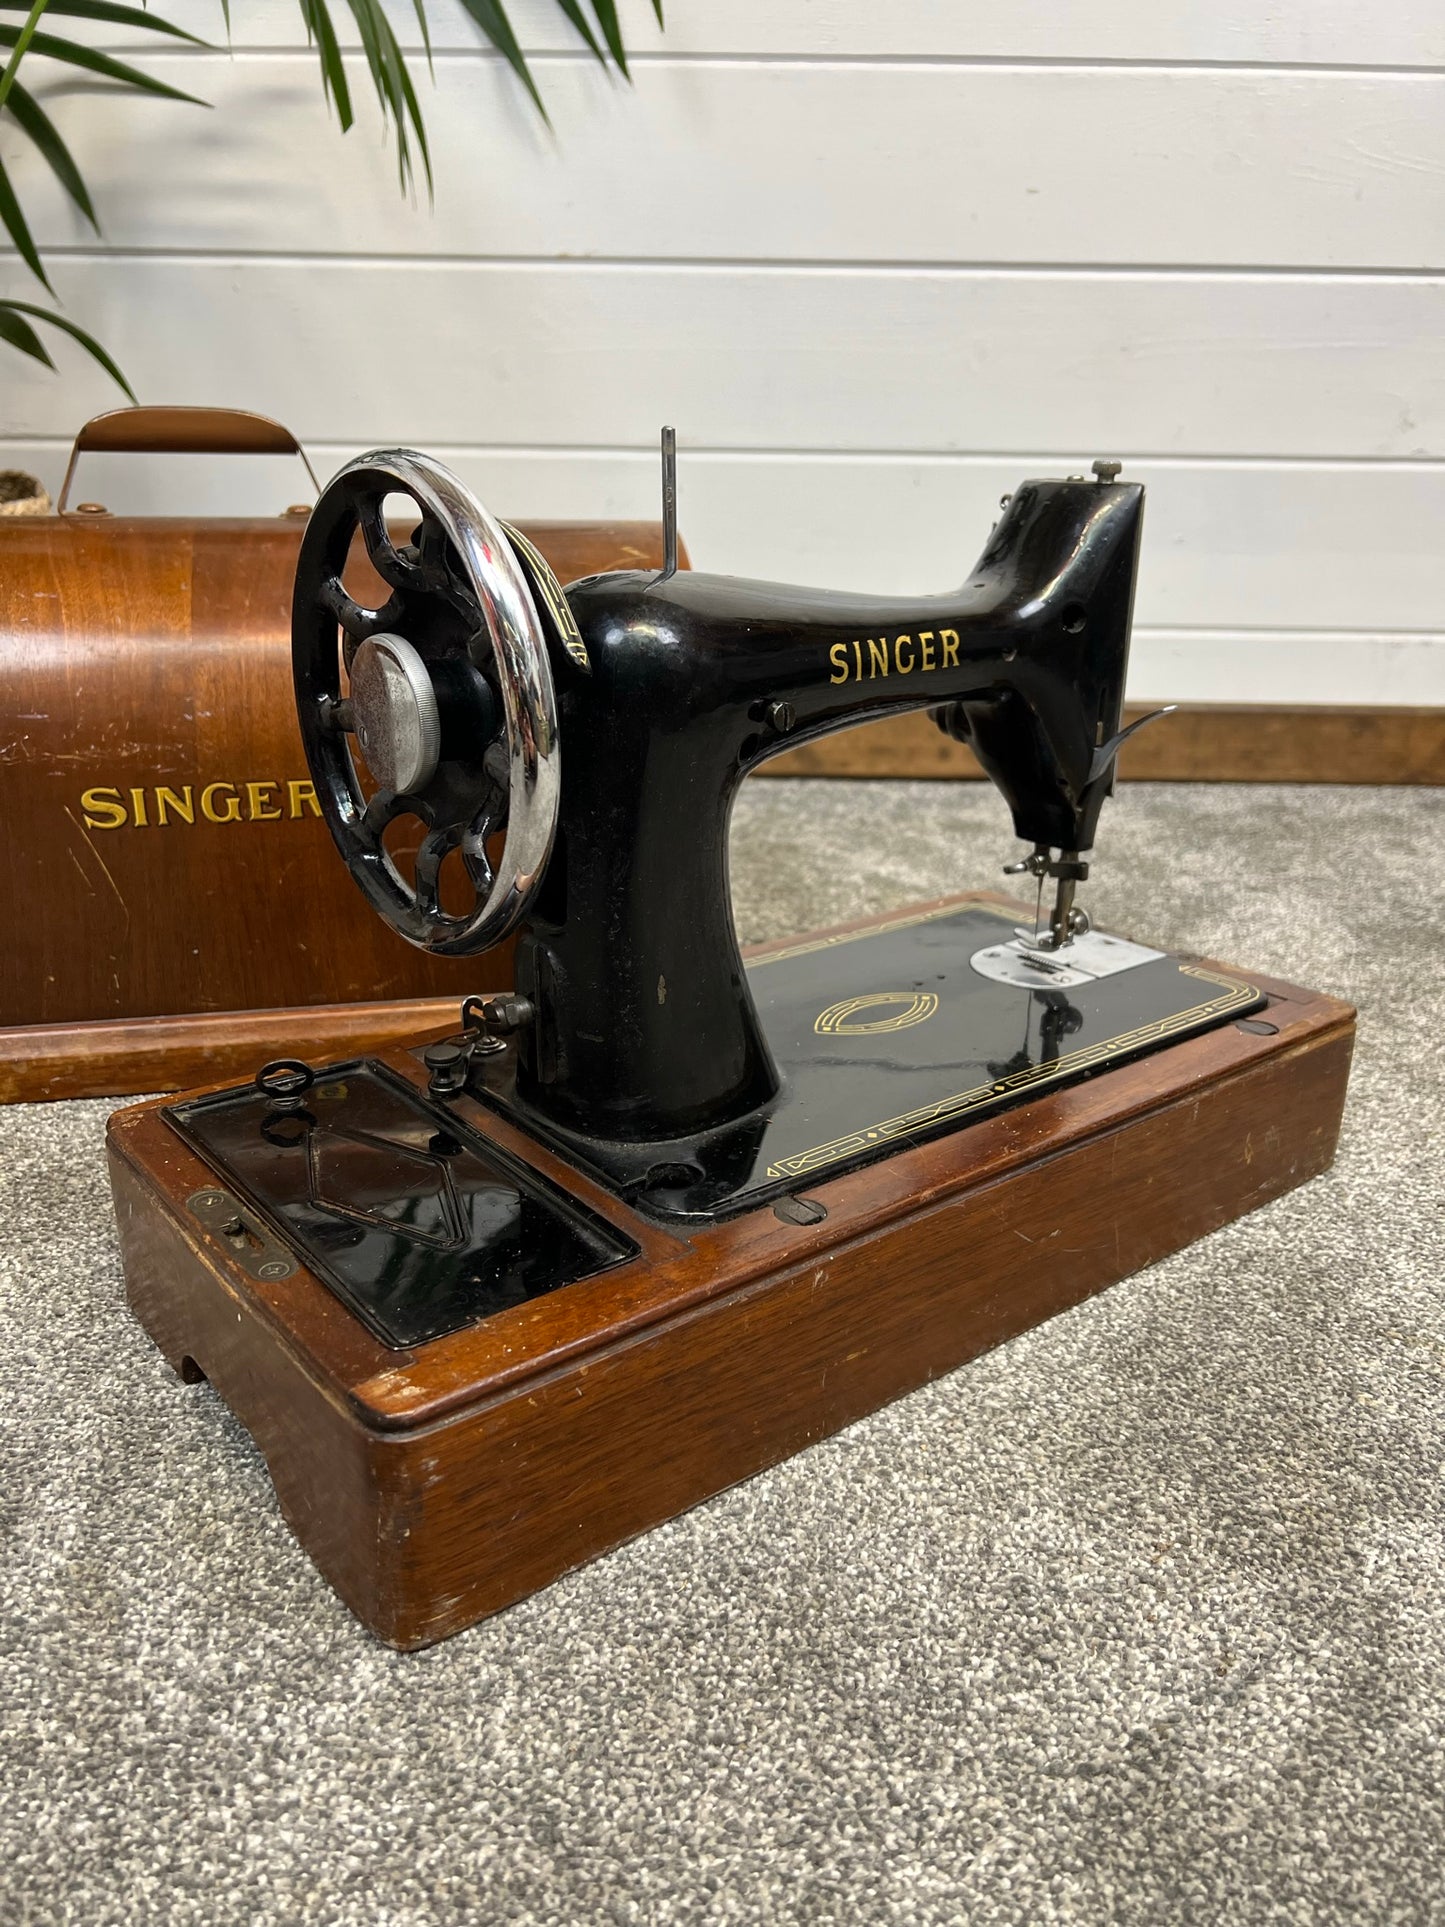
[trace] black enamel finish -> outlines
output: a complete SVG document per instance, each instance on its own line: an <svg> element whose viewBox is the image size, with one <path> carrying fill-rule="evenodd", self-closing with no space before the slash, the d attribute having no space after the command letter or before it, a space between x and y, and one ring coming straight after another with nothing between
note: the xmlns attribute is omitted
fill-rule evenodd
<svg viewBox="0 0 1445 1927"><path fill-rule="evenodd" d="M388 1346L415 1346L634 1257L638 1245L474 1130L478 1104L513 1116L634 1209L662 1223L709 1222L776 1203L786 1222L816 1222L826 1211L806 1196L809 1187L1004 1110L1043 1090L1078 1083L1179 1039L1260 1010L1268 1000L1252 987L1167 956L1069 990L1018 988L978 976L968 958L1007 937L1010 918L975 908L904 913L890 925L806 941L748 966L771 1052L783 1071L778 1094L748 1117L711 1130L652 1144L584 1137L535 1123L516 1099L514 1048L479 1058L466 1094L428 1099L384 1066L364 1059L317 1069L302 1108L279 1109L252 1084L168 1106L163 1114L237 1196Z"/></svg>
<svg viewBox="0 0 1445 1927"><path fill-rule="evenodd" d="M513 1050L479 1062L470 1089L651 1216L712 1218L735 1214L1004 1110L1046 1087L1082 1081L1184 1037L1259 1010L1267 1000L1256 989L1167 956L1066 991L1002 985L971 970L971 955L1010 936L1013 918L972 909L902 916L895 926L806 944L753 962L747 970L770 1053L781 1073L778 1091L746 1117L716 1129L643 1144L570 1132L539 1121L516 1091Z"/></svg>
<svg viewBox="0 0 1445 1927"><path fill-rule="evenodd" d="M1005 797L1019 837L1064 853L1087 852L1113 778L1113 742L1121 716L1144 491L1109 479L1026 482L1014 493L965 586L941 597L886 600L685 572L587 577L566 591L577 633L563 639L553 621L536 647L556 695L555 744L548 725L546 838L508 872L508 917L444 915L437 895L441 863L458 847L478 892L495 886L486 836L506 818L508 863L519 820L517 758L530 745L527 729L506 724L489 682L498 631L478 619L509 539L474 502L447 533L426 516L412 546L393 549L380 516L389 476L426 466L420 457L396 454L355 463L328 489L302 544L293 639L301 729L324 813L343 855L375 905L410 939L448 954L468 954L521 917L515 987L531 1014L517 1041L516 1101L534 1126L646 1145L744 1119L775 1098L779 1079L750 994L732 925L727 873L727 823L743 776L774 753L885 712L928 707L947 731L970 742ZM345 740L350 706L339 699L338 623L345 651L390 624L414 644L436 696L443 759L422 796L362 798ZM338 586L351 532L359 520L376 567L395 592L381 611L360 610ZM427 824L412 890L397 877L380 839L385 821L404 806Z"/></svg>
<svg viewBox="0 0 1445 1927"><path fill-rule="evenodd" d="M252 1085L167 1107L167 1119L383 1342L396 1348L416 1345L607 1268L635 1254L635 1246L526 1167L474 1136L463 1124L379 1065L357 1061L318 1072L305 1109L278 1111Z"/></svg>
<svg viewBox="0 0 1445 1927"><path fill-rule="evenodd" d="M1114 767L1096 752L1119 728L1144 492L1129 484L1043 481L1017 490L965 587L941 598L881 600L684 572L663 580L621 573L585 579L567 590L592 665L588 674L557 664L563 759L561 816L554 854L518 948L517 987L538 1013L519 1043L517 1098L529 1122L609 1139L664 1140L744 1116L775 1098L779 1076L756 1016L733 931L727 877L727 830L733 799L744 775L772 753L874 715L928 705L957 733L968 734L1008 802L1018 836L1067 850L1088 849Z"/></svg>

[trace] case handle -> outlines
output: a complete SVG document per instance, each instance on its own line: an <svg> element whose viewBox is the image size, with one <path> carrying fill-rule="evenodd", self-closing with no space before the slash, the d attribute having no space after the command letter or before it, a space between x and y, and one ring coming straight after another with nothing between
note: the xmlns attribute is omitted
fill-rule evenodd
<svg viewBox="0 0 1445 1927"><path fill-rule="evenodd" d="M57 505L57 514L65 514L74 471L82 452L296 454L302 461L317 496L321 487L303 448L291 432L273 419L245 411L215 407L155 405L133 407L104 412L85 423L74 441Z"/></svg>

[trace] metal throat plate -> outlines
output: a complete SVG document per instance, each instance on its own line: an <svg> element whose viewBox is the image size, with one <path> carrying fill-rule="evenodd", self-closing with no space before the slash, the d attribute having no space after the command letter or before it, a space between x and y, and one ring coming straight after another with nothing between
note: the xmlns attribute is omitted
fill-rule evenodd
<svg viewBox="0 0 1445 1927"><path fill-rule="evenodd" d="M519 1101L512 1085L510 1050L481 1065L471 1089L647 1214L669 1219L731 1216L1005 1109L1043 1088L1076 1082L1261 1007L1267 1000L1253 986L1163 953L1099 935L1078 945L1091 974L1067 967L1068 950L1010 982L989 961L1014 938L1016 913L975 905L909 913L864 929L810 938L748 961L750 985L783 1083L769 1106L724 1129L665 1143L598 1142L560 1130Z"/></svg>

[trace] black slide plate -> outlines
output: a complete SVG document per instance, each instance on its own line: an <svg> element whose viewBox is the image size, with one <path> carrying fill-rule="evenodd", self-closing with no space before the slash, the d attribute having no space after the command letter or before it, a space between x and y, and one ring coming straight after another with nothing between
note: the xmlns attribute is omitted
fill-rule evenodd
<svg viewBox="0 0 1445 1927"><path fill-rule="evenodd" d="M165 1107L167 1120L370 1329L390 1347L412 1347L634 1257L638 1247L527 1167L475 1136L458 1120L380 1064L360 1059L321 1071L302 1111L278 1113L250 1085Z"/></svg>

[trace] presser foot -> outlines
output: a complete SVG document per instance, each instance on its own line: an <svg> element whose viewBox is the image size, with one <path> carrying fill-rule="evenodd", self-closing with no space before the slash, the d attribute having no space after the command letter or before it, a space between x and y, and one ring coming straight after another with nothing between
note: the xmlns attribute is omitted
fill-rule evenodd
<svg viewBox="0 0 1445 1927"><path fill-rule="evenodd" d="M1060 950L1092 928L1088 913L1075 904L1077 885L1089 877L1088 859L1076 851L1060 851L1056 854L1046 845L1036 845L1029 855L1003 866L1004 875L1032 875L1038 879L1039 893L1034 930L1018 929L1017 934L1035 950L1046 951ZM1053 878L1056 884L1055 895L1047 926L1042 925L1042 898L1044 878Z"/></svg>

